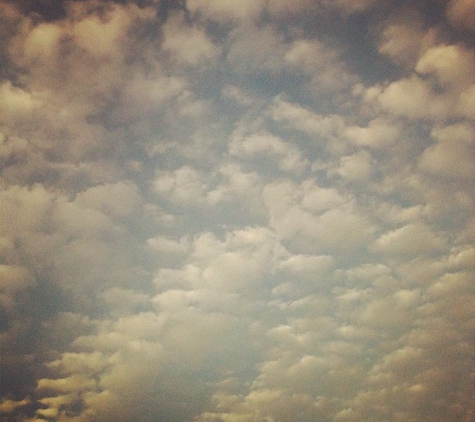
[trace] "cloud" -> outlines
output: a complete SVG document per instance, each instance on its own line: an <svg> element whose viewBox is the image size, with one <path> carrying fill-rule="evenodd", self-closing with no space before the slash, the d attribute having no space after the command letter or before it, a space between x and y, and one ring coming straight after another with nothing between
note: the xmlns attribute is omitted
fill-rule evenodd
<svg viewBox="0 0 475 422"><path fill-rule="evenodd" d="M435 75L439 82L444 85L467 85L472 81L475 73L475 67L473 64L473 54L463 48L452 45L448 46L444 45L431 48L420 58L416 66L416 71L422 74L431 74Z"/></svg>
<svg viewBox="0 0 475 422"><path fill-rule="evenodd" d="M169 18L164 28L164 40L162 46L164 50L172 52L176 57L178 61L192 65L201 60L208 61L213 59L218 54L218 49L203 32L196 28L191 28L187 26L184 20L180 15L176 15Z"/></svg>
<svg viewBox="0 0 475 422"><path fill-rule="evenodd" d="M426 149L420 158L420 164L421 168L435 175L439 175L443 177L453 178L472 179L475 174L475 167L473 159L473 147L472 143L474 131L470 126L462 125L453 125L443 128L433 129L432 136L439 140L436 144L431 146Z"/></svg>
<svg viewBox="0 0 475 422"><path fill-rule="evenodd" d="M473 24L475 21L475 9L472 3L467 0L451 0L447 6L447 14L450 22L457 28L461 28L469 31L473 28Z"/></svg>
<svg viewBox="0 0 475 422"><path fill-rule="evenodd" d="M251 19L257 15L262 9L264 5L264 1L253 1L247 0L243 2L234 0L224 2L218 4L208 0L189 0L187 3L187 8L193 13L200 14L207 18L213 19L219 22L233 21L237 21Z"/></svg>
<svg viewBox="0 0 475 422"><path fill-rule="evenodd" d="M341 53L337 49L333 48L328 45L312 40L298 40L291 45L285 56L285 60L289 65L302 71L311 77L311 81L310 86L317 91L339 91L347 88L351 83L355 81L355 77L351 75L344 64L339 57Z"/></svg>
<svg viewBox="0 0 475 422"><path fill-rule="evenodd" d="M185 166L172 172L160 171L157 175L153 185L154 191L159 195L169 199L170 200L175 203L184 205L198 202L203 198L203 194L206 189L206 184L199 172L189 166Z"/></svg>
<svg viewBox="0 0 475 422"><path fill-rule="evenodd" d="M267 11L272 15L279 18L284 19L294 15L301 15L310 10L315 10L318 6L317 2L313 2L310 0L298 0L289 5L286 1L282 0L273 0L266 3Z"/></svg>
<svg viewBox="0 0 475 422"><path fill-rule="evenodd" d="M11 400L5 399L0 404L0 413L5 414L12 413L15 409L29 404L29 400L25 399L18 401Z"/></svg>
<svg viewBox="0 0 475 422"><path fill-rule="evenodd" d="M430 84L426 81L416 76L411 77L391 83L381 94L378 99L382 107L395 114L405 116L411 118L425 118L433 116L442 116L448 114L450 105L446 103L442 97L434 92Z"/></svg>
<svg viewBox="0 0 475 422"><path fill-rule="evenodd" d="M210 234L204 234L196 239L194 255L198 265L203 266L202 282L213 290L236 291L244 291L251 287L259 291L259 283L265 280L268 271L272 272L273 262L279 255L279 247L273 234L266 229L257 227L234 231L228 235L225 242L221 242Z"/></svg>
<svg viewBox="0 0 475 422"><path fill-rule="evenodd" d="M80 422L144 421L249 422L471 421L474 251L473 148L474 55L468 2L454 0L438 5L359 1L223 1L191 0L183 2L86 0L79 2L4 2L0 7L0 156L2 161L0 195L0 326L1 358L0 412L4 420Z"/></svg>
<svg viewBox="0 0 475 422"><path fill-rule="evenodd" d="M357 181L362 182L369 181L372 175L371 156L368 152L364 151L360 151L360 152L351 156L345 156L340 158L340 165L337 171L338 174L343 178L350 181L357 182Z"/></svg>
<svg viewBox="0 0 475 422"><path fill-rule="evenodd" d="M282 122L292 128L310 135L319 136L324 140L332 139L339 135L344 126L344 121L342 117L338 115L320 115L311 111L298 104L293 104L286 101L280 97L274 98L274 103L269 112L272 118L278 122Z"/></svg>
<svg viewBox="0 0 475 422"><path fill-rule="evenodd" d="M436 43L438 36L437 30L434 26L425 31L421 16L413 13L410 13L400 17L383 28L379 48L379 53L387 56L394 62L399 65L413 67L417 62L422 54L430 48Z"/></svg>
<svg viewBox="0 0 475 422"><path fill-rule="evenodd" d="M372 230L370 224L355 213L350 204L343 205L339 207L332 208L325 211L317 208L319 213L315 214L304 209L294 197L298 191L298 187L289 183L283 182L266 185L264 189L264 196L268 211L270 224L282 238L290 241L295 248L308 252L336 251L346 253L355 251L369 239Z"/></svg>
<svg viewBox="0 0 475 422"><path fill-rule="evenodd" d="M246 74L262 74L269 73L273 74L280 73L283 67L283 58L286 53L286 46L283 36L276 31L272 26L250 26L237 26L230 34L230 44L228 48L228 53L226 57L226 62L239 73Z"/></svg>
<svg viewBox="0 0 475 422"><path fill-rule="evenodd" d="M365 146L372 149L383 149L389 147L398 140L401 132L398 126L385 121L381 119L375 119L369 122L368 127L362 127L356 126L348 127L345 131L345 135L356 144L360 146Z"/></svg>
<svg viewBox="0 0 475 422"><path fill-rule="evenodd" d="M383 235L377 239L374 246L376 250L388 255L406 255L413 256L430 253L441 248L443 244L439 238L425 225L419 224L410 224Z"/></svg>
<svg viewBox="0 0 475 422"><path fill-rule="evenodd" d="M260 157L267 157L272 160L277 162L278 168L285 171L294 171L298 172L304 169L306 165L305 159L303 159L299 150L292 146L287 144L279 138L270 134L262 133L255 133L243 139L236 138L229 144L230 154L243 158L257 159Z"/></svg>
<svg viewBox="0 0 475 422"><path fill-rule="evenodd" d="M393 82L386 86L376 86L366 90L366 101L373 102L375 98L382 108L397 115L413 119L447 119L451 117L470 117L472 112L468 109L472 99L472 90L474 70L472 52L459 45L451 45L441 44L434 46L429 46L425 49L419 49L419 57L414 62L415 74Z"/></svg>
<svg viewBox="0 0 475 422"><path fill-rule="evenodd" d="M115 217L124 217L128 216L133 212L135 207L141 200L138 189L134 184L125 182L120 182L116 184L106 184L93 187L85 191L79 193L76 198L75 202L87 208L94 208Z"/></svg>

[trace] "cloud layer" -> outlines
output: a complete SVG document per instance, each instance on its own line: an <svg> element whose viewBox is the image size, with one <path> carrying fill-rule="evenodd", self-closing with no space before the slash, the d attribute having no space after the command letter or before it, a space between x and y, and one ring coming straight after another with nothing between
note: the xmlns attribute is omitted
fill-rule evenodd
<svg viewBox="0 0 475 422"><path fill-rule="evenodd" d="M433 3L374 1L194 1L87 1L0 2L0 82L1 226L0 251L1 419L28 422L158 422L365 422L469 422L473 420L473 366L475 231L473 186L475 175L475 53L472 40L475 9L470 1L454 0Z"/></svg>

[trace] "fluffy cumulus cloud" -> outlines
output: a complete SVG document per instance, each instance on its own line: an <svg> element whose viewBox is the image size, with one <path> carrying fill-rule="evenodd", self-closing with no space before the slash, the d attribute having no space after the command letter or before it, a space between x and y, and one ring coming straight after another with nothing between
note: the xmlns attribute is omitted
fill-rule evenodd
<svg viewBox="0 0 475 422"><path fill-rule="evenodd" d="M475 175L475 53L472 40L475 10L470 0L454 0L438 2L230 0L22 1L0 1L0 259L0 419L7 421L112 422L311 422L471 422L473 418L473 366L475 231L473 186Z"/></svg>

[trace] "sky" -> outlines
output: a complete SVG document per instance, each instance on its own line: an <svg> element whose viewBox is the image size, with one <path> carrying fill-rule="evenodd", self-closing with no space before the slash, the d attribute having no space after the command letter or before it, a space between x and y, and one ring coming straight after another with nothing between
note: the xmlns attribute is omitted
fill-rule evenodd
<svg viewBox="0 0 475 422"><path fill-rule="evenodd" d="M475 4L470 0L158 0L0 1L0 334L1 346L0 419L6 422L474 422L473 334L475 329L475 197Z"/></svg>

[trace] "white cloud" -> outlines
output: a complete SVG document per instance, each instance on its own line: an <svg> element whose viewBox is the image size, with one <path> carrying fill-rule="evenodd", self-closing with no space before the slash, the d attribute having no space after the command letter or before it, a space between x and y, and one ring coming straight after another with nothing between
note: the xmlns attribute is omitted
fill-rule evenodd
<svg viewBox="0 0 475 422"><path fill-rule="evenodd" d="M243 91L237 87L232 85L229 85L223 88L222 93L224 97L229 98L235 101L239 104L243 106L248 106L253 104L257 100L248 93Z"/></svg>
<svg viewBox="0 0 475 422"><path fill-rule="evenodd" d="M213 60L218 53L218 49L211 41L202 30L188 26L181 15L175 15L170 17L164 27L164 40L161 46L167 51L172 52L179 62L192 65L196 65L200 61L208 61Z"/></svg>
<svg viewBox="0 0 475 422"><path fill-rule="evenodd" d="M182 77L173 75L171 76L166 75L160 68L153 72L144 72L140 70L135 72L127 83L124 90L124 105L120 111L120 118L125 119L129 121L140 116L155 116L163 110L165 106L169 106L173 102L178 100L187 90L187 81Z"/></svg>
<svg viewBox="0 0 475 422"><path fill-rule="evenodd" d="M343 63L339 58L340 53L332 47L316 41L300 40L293 43L285 54L285 61L291 66L301 70L306 74L312 77L310 86L317 91L339 91L349 87L350 83L354 83L355 79L348 71Z"/></svg>
<svg viewBox="0 0 475 422"><path fill-rule="evenodd" d="M458 99L457 110L460 115L467 118L471 119L475 118L475 113L473 112L475 104L475 84L471 84L468 88L461 93Z"/></svg>
<svg viewBox="0 0 475 422"><path fill-rule="evenodd" d="M344 135L357 145L377 150L387 148L389 147L397 141L401 134L401 129L396 125L379 118L373 119L375 120L370 121L367 127L352 126L347 128Z"/></svg>
<svg viewBox="0 0 475 422"><path fill-rule="evenodd" d="M311 278L321 278L330 272L334 265L334 258L328 255L314 256L310 255L296 254L298 255L293 255L280 264L279 268L292 274L302 275Z"/></svg>
<svg viewBox="0 0 475 422"><path fill-rule="evenodd" d="M198 204L203 200L207 185L203 179L203 177L198 171L191 167L187 166L184 166L172 172L164 171L157 171L156 177L153 183L153 189L155 193L179 205Z"/></svg>
<svg viewBox="0 0 475 422"><path fill-rule="evenodd" d="M338 0L335 2L331 2L327 0L323 0L322 2L325 6L335 8L339 10L344 14L349 14L354 13L361 12L372 7L376 2L375 0L358 0L351 2L347 2L342 0Z"/></svg>
<svg viewBox="0 0 475 422"><path fill-rule="evenodd" d="M469 107L472 101L472 92L473 78L475 73L473 52L463 46L439 44L430 46L420 51L414 66L415 73L409 76L390 83L386 86L374 86L364 91L364 97L367 102L374 103L375 99L382 108L398 116L404 116L411 119L440 119L445 120L452 117L470 117L472 113Z"/></svg>
<svg viewBox="0 0 475 422"><path fill-rule="evenodd" d="M95 382L93 379L89 379L81 375L74 374L69 377L65 378L53 379L43 379L39 380L38 385L38 391L41 393L49 391L59 393L79 392L81 391L90 389L95 387Z"/></svg>
<svg viewBox="0 0 475 422"><path fill-rule="evenodd" d="M404 116L412 119L443 116L450 113L451 104L451 100L435 93L432 88L429 82L416 76L412 76L392 83L378 96L378 101L383 108L397 115Z"/></svg>
<svg viewBox="0 0 475 422"><path fill-rule="evenodd" d="M229 150L230 154L243 158L257 159L262 158L268 158L272 160L276 160L278 166L281 170L295 172L299 172L303 170L307 164L298 149L275 136L268 133L256 133L250 135L243 139L237 138L233 139L229 146Z"/></svg>
<svg viewBox="0 0 475 422"><path fill-rule="evenodd" d="M170 420L188 422L290 422L471 421L472 366L474 250L473 185L474 50L470 38L470 6L462 0L447 1L446 15L425 4L296 0L158 2L154 0L122 2L87 0L79 2L8 2L0 14L0 56L3 80L0 84L0 146L2 158L0 252L0 340L2 344L0 413L4 419L29 421L94 422Z"/></svg>
<svg viewBox="0 0 475 422"><path fill-rule="evenodd" d="M298 15L304 13L310 9L314 9L318 7L318 3L311 0L295 0L290 4L284 0L271 0L266 3L267 11L271 14L279 18L287 18L295 14Z"/></svg>
<svg viewBox="0 0 475 422"><path fill-rule="evenodd" d="M28 35L23 39L18 36L14 43L15 47L21 47L17 44L23 43L22 48L18 48L18 50L12 53L17 56L17 60L23 63L27 62L38 63L53 61L57 59L56 55L58 54L58 45L64 35L61 27L51 23L40 23L38 26L32 27L26 26L25 31L30 31Z"/></svg>
<svg viewBox="0 0 475 422"><path fill-rule="evenodd" d="M16 116L20 117L26 113L30 113L41 106L43 102L40 93L30 93L25 91L18 87L13 86L11 82L7 81L2 83L0 87L0 103L3 110L6 115L10 115L13 120Z"/></svg>
<svg viewBox="0 0 475 422"><path fill-rule="evenodd" d="M202 281L212 289L234 292L244 292L248 289L259 291L259 285L267 276L275 265L275 261L282 252L272 232L267 229L257 227L240 230L229 233L225 241L221 242L210 234L205 234L196 239L193 255L198 265L202 266Z"/></svg>
<svg viewBox="0 0 475 422"><path fill-rule="evenodd" d="M420 55L434 44L435 44L437 35L433 28L425 32L420 21L413 17L407 22L390 24L383 30L381 42L379 48L380 53L388 56L397 64L413 67L419 59Z"/></svg>
<svg viewBox="0 0 475 422"><path fill-rule="evenodd" d="M331 51L321 44L316 41L298 40L290 46L289 50L285 56L285 60L289 63L301 67L306 72L311 74L319 70L328 66L333 61L337 59L335 52Z"/></svg>
<svg viewBox="0 0 475 422"><path fill-rule="evenodd" d="M473 53L460 46L450 45L438 45L427 50L424 55L420 58L415 68L418 73L425 74L434 74L442 85L459 85L464 86L473 81L475 74L475 57Z"/></svg>
<svg viewBox="0 0 475 422"><path fill-rule="evenodd" d="M435 128L432 132L432 136L439 141L426 149L420 158L419 163L420 167L432 174L450 178L474 179L475 175L475 160L473 140L475 139L475 131L470 125L459 124L440 128Z"/></svg>
<svg viewBox="0 0 475 422"><path fill-rule="evenodd" d="M254 0L246 0L242 1L236 0L228 0L218 3L208 0L187 0L187 8L193 13L200 14L207 18L216 20L220 22L245 20L257 17L264 5L263 0L252 1Z"/></svg>
<svg viewBox="0 0 475 422"><path fill-rule="evenodd" d="M220 181L218 182L216 187L208 192L206 200L209 207L215 207L220 206L231 207L228 212L236 216L236 206L245 207L242 211L258 218L264 214L264 205L262 201L262 194L263 182L257 172L246 172L238 164L224 163L217 171L216 175Z"/></svg>
<svg viewBox="0 0 475 422"><path fill-rule="evenodd" d="M116 184L106 184L93 187L78 194L75 201L78 205L89 208L94 208L108 214L118 217L122 217L129 216L141 203L141 197L137 187L133 183L122 181Z"/></svg>
<svg viewBox="0 0 475 422"><path fill-rule="evenodd" d="M283 122L294 128L310 135L316 135L320 136L324 139L330 139L338 135L344 126L344 121L341 116L335 115L321 116L297 104L293 104L277 96L269 112L272 118L279 122Z"/></svg>
<svg viewBox="0 0 475 422"><path fill-rule="evenodd" d="M268 208L270 224L282 238L290 241L293 247L309 252L321 251L342 252L354 251L363 246L371 236L372 229L369 223L351 209L351 205L339 206L317 215L303 209L298 200L299 191L297 186L285 182L266 185L264 189L264 200Z"/></svg>
<svg viewBox="0 0 475 422"><path fill-rule="evenodd" d="M335 208L347 201L343 198L337 190L333 188L323 188L316 185L315 182L310 180L311 181L305 181L302 185L303 191L303 195L301 203L303 208L312 212L316 212L316 213Z"/></svg>
<svg viewBox="0 0 475 422"><path fill-rule="evenodd" d="M115 8L109 12L105 19L100 19L99 16L94 15L84 18L74 25L72 29L72 34L79 48L83 49L94 56L102 58L111 58L115 55L120 54L120 50L117 49L124 40L125 31L130 24L131 16L138 12L137 8L131 5L127 11L120 7Z"/></svg>
<svg viewBox="0 0 475 422"><path fill-rule="evenodd" d="M443 247L443 242L427 225L418 223L416 224L410 224L382 235L376 240L373 246L374 250L390 256L404 256L415 257L419 255L427 255L439 250Z"/></svg>
<svg viewBox="0 0 475 422"><path fill-rule="evenodd" d="M26 268L18 266L9 265L5 265L1 264L0 267L0 275L1 273L0 282L0 286L3 293L11 294L20 291L25 290L32 287L36 284L34 277Z"/></svg>
<svg viewBox="0 0 475 422"><path fill-rule="evenodd" d="M187 238L183 237L178 240L171 239L164 236L157 236L147 240L147 244L155 251L159 254L172 255L182 255L186 253L189 248L189 242Z"/></svg>
<svg viewBox="0 0 475 422"><path fill-rule="evenodd" d="M342 178L351 182L357 182L361 183L368 182L372 177L373 169L372 167L371 156L369 152L362 150L353 155L341 157L339 163L339 167L336 171Z"/></svg>
<svg viewBox="0 0 475 422"><path fill-rule="evenodd" d="M2 212L4 220L9 222L8 226L1 227L5 234L19 235L23 232L31 232L42 229L44 227L48 213L49 213L54 199L54 195L46 191L42 185L36 185L29 189L25 187L13 186L2 191Z"/></svg>

